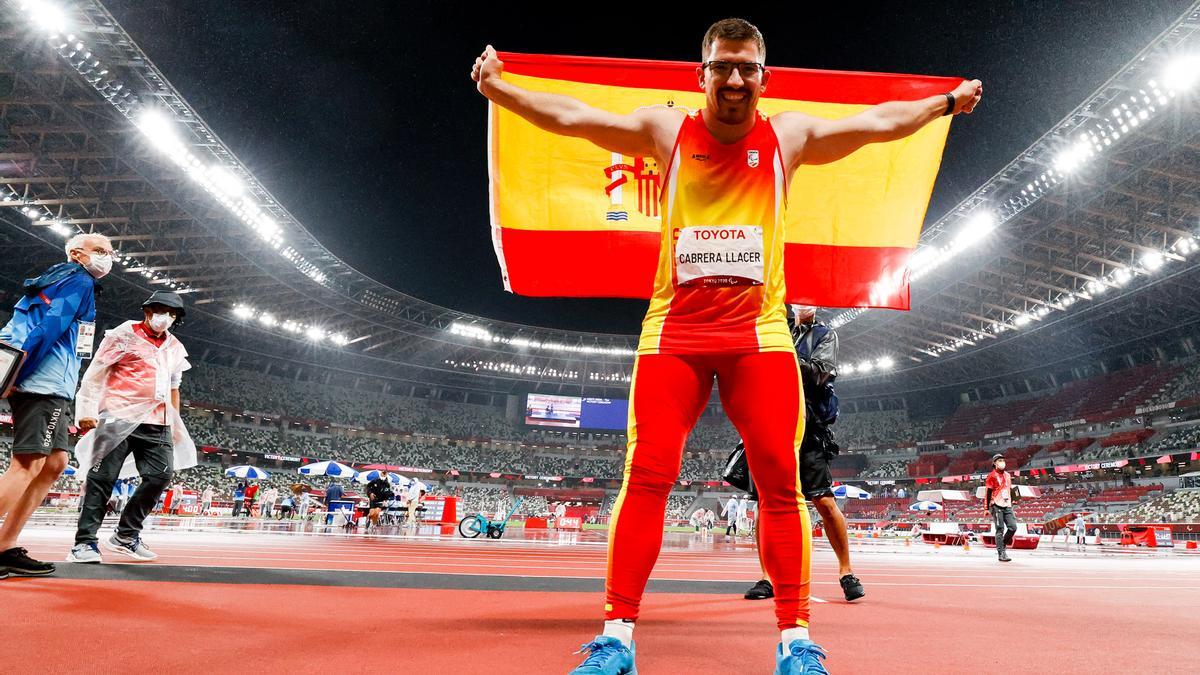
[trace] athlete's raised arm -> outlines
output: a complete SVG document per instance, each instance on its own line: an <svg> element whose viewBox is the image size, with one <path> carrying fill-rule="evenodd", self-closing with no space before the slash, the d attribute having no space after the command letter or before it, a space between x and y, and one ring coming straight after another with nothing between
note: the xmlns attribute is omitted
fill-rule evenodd
<svg viewBox="0 0 1200 675"><path fill-rule="evenodd" d="M841 159L867 144L896 140L910 135L947 112L949 104L946 95L938 95L915 101L892 101L873 106L855 115L835 120L823 119L797 112L786 112L775 116L772 120L785 150L790 156L792 168L800 164L825 164ZM980 101L983 86L979 80L964 81L950 93L954 100L953 114L969 114Z"/></svg>
<svg viewBox="0 0 1200 675"><path fill-rule="evenodd" d="M501 79L503 64L490 44L476 60L471 73L472 80L476 82L478 91L496 104L514 112L540 128L557 134L583 138L607 150L625 155L658 157L665 141L668 146L673 140L673 130L669 139L663 135L671 121L675 120L675 132L683 116L683 112L660 109L642 109L626 115L617 114L590 106L576 99L564 95L529 91Z"/></svg>

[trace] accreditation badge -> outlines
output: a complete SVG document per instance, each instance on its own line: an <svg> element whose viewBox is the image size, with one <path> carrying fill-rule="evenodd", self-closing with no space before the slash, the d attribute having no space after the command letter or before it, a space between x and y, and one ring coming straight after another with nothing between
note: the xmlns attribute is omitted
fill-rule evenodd
<svg viewBox="0 0 1200 675"><path fill-rule="evenodd" d="M676 285L681 286L751 286L762 285L764 280L763 239L763 228L759 226L698 226L681 228L675 247Z"/></svg>
<svg viewBox="0 0 1200 675"><path fill-rule="evenodd" d="M80 321L77 334L76 347L76 352L77 356L83 359L92 359L95 333L95 322L90 322Z"/></svg>

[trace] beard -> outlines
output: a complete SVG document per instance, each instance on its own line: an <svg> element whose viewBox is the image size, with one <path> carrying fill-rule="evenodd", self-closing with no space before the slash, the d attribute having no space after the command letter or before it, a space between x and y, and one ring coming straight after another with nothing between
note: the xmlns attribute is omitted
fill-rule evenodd
<svg viewBox="0 0 1200 675"><path fill-rule="evenodd" d="M711 101L716 120L726 125L737 125L745 123L751 116L756 107L757 93L744 88L737 89L724 87L717 90ZM741 95L740 101L727 98L727 94Z"/></svg>

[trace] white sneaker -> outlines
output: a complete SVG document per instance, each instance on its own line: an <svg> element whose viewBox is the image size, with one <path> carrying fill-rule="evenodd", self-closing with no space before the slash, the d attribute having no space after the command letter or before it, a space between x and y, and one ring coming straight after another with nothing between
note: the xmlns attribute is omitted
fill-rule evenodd
<svg viewBox="0 0 1200 675"><path fill-rule="evenodd" d="M97 543L91 542L75 545L65 559L67 562L78 563L96 564L103 562Z"/></svg>
<svg viewBox="0 0 1200 675"><path fill-rule="evenodd" d="M132 542L126 542L122 541L114 534L110 539L105 542L105 548L110 551L121 554L139 561L150 561L155 560L158 556L145 545L139 537L135 538Z"/></svg>

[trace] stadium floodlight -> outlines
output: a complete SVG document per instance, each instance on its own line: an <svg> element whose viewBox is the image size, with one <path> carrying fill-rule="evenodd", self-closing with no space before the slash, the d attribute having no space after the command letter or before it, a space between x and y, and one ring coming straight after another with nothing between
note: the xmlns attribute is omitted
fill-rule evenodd
<svg viewBox="0 0 1200 675"><path fill-rule="evenodd" d="M302 330L302 326L296 322L292 320L288 320L283 322L282 327L285 331L292 332L299 332Z"/></svg>
<svg viewBox="0 0 1200 675"><path fill-rule="evenodd" d="M41 217L42 213L40 210L32 206L28 206L23 211L26 216L32 220L37 220Z"/></svg>
<svg viewBox="0 0 1200 675"><path fill-rule="evenodd" d="M236 197L242 194L245 190L245 186L240 178L224 167L218 165L214 165L208 169L208 176L214 186L227 196Z"/></svg>
<svg viewBox="0 0 1200 675"><path fill-rule="evenodd" d="M24 0L20 5L20 9L27 13L29 20L39 29L45 31L49 36L64 34L68 29L68 21L65 11L54 3L46 0Z"/></svg>
<svg viewBox="0 0 1200 675"><path fill-rule="evenodd" d="M909 269L914 271L925 269L930 269L937 266L946 258L942 257L944 252L939 246L928 245L917 249L909 259Z"/></svg>
<svg viewBox="0 0 1200 675"><path fill-rule="evenodd" d="M254 311L251 307L243 305L236 305L233 309L234 316L240 319L248 319L254 316Z"/></svg>
<svg viewBox="0 0 1200 675"><path fill-rule="evenodd" d="M864 361L857 366L857 371L861 373L867 373L871 372L874 368L874 363L868 360L869 361Z"/></svg>
<svg viewBox="0 0 1200 675"><path fill-rule="evenodd" d="M329 336L330 339L335 345L342 346L346 345L349 341L349 340L344 334L336 333Z"/></svg>
<svg viewBox="0 0 1200 675"><path fill-rule="evenodd" d="M269 313L263 312L258 318L260 322L264 325L268 327L273 327L279 324L278 320Z"/></svg>
<svg viewBox="0 0 1200 675"><path fill-rule="evenodd" d="M840 373L844 375L854 374L856 371L854 364L847 363L840 368Z"/></svg>
<svg viewBox="0 0 1200 675"><path fill-rule="evenodd" d="M1189 54L1174 58L1166 67L1163 73L1162 80L1165 87L1171 92L1182 92L1190 89L1200 77L1200 54Z"/></svg>
<svg viewBox="0 0 1200 675"><path fill-rule="evenodd" d="M1013 320L1013 324L1017 327L1023 327L1027 325L1032 322L1034 318L1031 314L1026 313L1017 316Z"/></svg>
<svg viewBox="0 0 1200 675"><path fill-rule="evenodd" d="M1087 159L1095 153L1089 142L1086 138L1081 138L1065 149L1059 152L1054 161L1054 169L1063 173L1068 173L1074 170Z"/></svg>
<svg viewBox="0 0 1200 675"><path fill-rule="evenodd" d="M69 238L73 233L70 228L61 222L55 221L50 226L51 231L65 238Z"/></svg>
<svg viewBox="0 0 1200 675"><path fill-rule="evenodd" d="M895 363L894 359L889 356L885 356L880 358L876 361L876 365L878 369L883 370L889 370L894 367Z"/></svg>
<svg viewBox="0 0 1200 675"><path fill-rule="evenodd" d="M141 113L135 123L155 148L174 157L183 155L187 152L177 132L174 120L164 111L154 108L150 108Z"/></svg>
<svg viewBox="0 0 1200 675"><path fill-rule="evenodd" d="M1183 237L1177 241L1174 247L1174 250L1181 255L1189 255L1197 250L1197 243L1195 239L1191 237Z"/></svg>
<svg viewBox="0 0 1200 675"><path fill-rule="evenodd" d="M1157 270L1163 266L1165 262L1163 255L1157 251L1151 250L1145 252L1141 258L1141 266L1148 271L1152 272Z"/></svg>
<svg viewBox="0 0 1200 675"><path fill-rule="evenodd" d="M268 216L261 216L257 218L257 224L261 232L265 232L273 236L278 234L281 229L277 222Z"/></svg>
<svg viewBox="0 0 1200 675"><path fill-rule="evenodd" d="M968 247L982 240L995 229L997 222L996 215L986 208L975 212L969 217L954 241L954 249L960 249Z"/></svg>
<svg viewBox="0 0 1200 675"><path fill-rule="evenodd" d="M1113 273L1112 277L1113 283L1119 286L1124 286L1132 279L1133 273L1127 268L1119 268Z"/></svg>
<svg viewBox="0 0 1200 675"><path fill-rule="evenodd" d="M325 338L326 334L324 330L316 326L310 326L305 330L305 334L308 339L319 342Z"/></svg>

